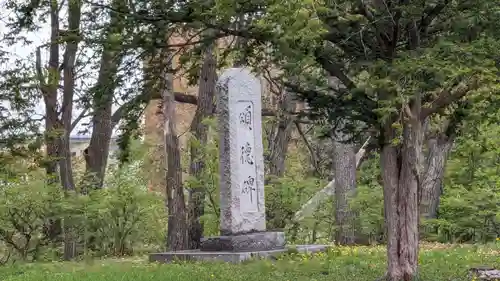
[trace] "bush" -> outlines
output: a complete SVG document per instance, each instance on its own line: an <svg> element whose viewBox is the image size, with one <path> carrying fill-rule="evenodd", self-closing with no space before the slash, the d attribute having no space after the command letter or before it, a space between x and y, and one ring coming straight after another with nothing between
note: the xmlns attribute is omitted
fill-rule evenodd
<svg viewBox="0 0 500 281"><path fill-rule="evenodd" d="M479 242L483 243L491 241L500 236L500 137L500 126L497 124L479 123L458 138L447 165L444 189L439 208L439 219L423 222L434 232L427 234L432 240L451 242Z"/></svg>
<svg viewBox="0 0 500 281"><path fill-rule="evenodd" d="M119 256L132 254L136 249L143 250L150 247L159 248L164 242L166 226L166 217L164 200L160 194L148 192L146 188L146 183L142 178L137 176L137 167L130 165L113 172L107 182L108 188L93 191L87 196L77 196L80 208L76 224L87 248L100 255L114 255Z"/></svg>
<svg viewBox="0 0 500 281"><path fill-rule="evenodd" d="M36 260L39 256L41 248L48 244L48 229L49 221L57 219L62 213L63 208L62 203L62 193L59 188L45 184L44 180L33 178L35 179L11 181L7 185L3 185L0 189L0 239L3 243L5 248L3 250L7 253L12 253L14 258L18 258L22 260Z"/></svg>
<svg viewBox="0 0 500 281"><path fill-rule="evenodd" d="M279 179L277 178L273 179L265 186L266 196L266 211L267 225L268 229L286 229L291 242L307 242L315 241L322 236L329 236L328 231L320 231L328 228L331 208L321 209L321 212L315 212L313 220L307 218L298 224L294 224L293 218L302 205L310 199L314 194L318 187L323 187L325 183L315 178L303 178L300 176L287 176ZM320 225L315 222L322 222Z"/></svg>
<svg viewBox="0 0 500 281"><path fill-rule="evenodd" d="M163 248L166 226L166 217L164 201L161 195L146 191L145 181L139 174L140 166L132 164L110 172L107 182L107 188L93 191L86 195L71 193L63 193L60 187L46 184L45 176L34 173L20 179L10 179L8 183L0 187L0 253L0 264L10 253L13 260L33 261L43 256L48 259L55 258L51 255L61 256L62 234L60 230L62 224L77 234L80 252L89 255L126 255L139 251ZM58 236L51 238L50 228L59 228Z"/></svg>
<svg viewBox="0 0 500 281"><path fill-rule="evenodd" d="M461 186L449 187L446 194L441 201L439 219L426 221L425 225L435 229L434 239L441 242L455 242L453 243L474 242L485 243L491 241L500 236L500 204L500 194L486 188L476 188L474 193Z"/></svg>

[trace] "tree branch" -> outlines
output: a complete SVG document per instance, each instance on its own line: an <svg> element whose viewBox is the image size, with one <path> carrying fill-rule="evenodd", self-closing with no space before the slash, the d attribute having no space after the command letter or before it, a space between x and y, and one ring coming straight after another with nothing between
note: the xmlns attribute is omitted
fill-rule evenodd
<svg viewBox="0 0 500 281"><path fill-rule="evenodd" d="M40 88L42 89L42 93L46 84L45 77L44 79L41 63L41 47L43 46L38 46L36 49L36 61L35 65L37 77L39 81L40 84Z"/></svg>
<svg viewBox="0 0 500 281"><path fill-rule="evenodd" d="M433 7L429 7L424 10L421 20L419 21L418 28L421 32L425 33L432 22L444 9L450 2L450 0L445 0L441 3L440 3Z"/></svg>
<svg viewBox="0 0 500 281"><path fill-rule="evenodd" d="M139 95L120 106L114 113L111 118L112 128L114 128L119 122L123 116L125 112L135 104L149 101L150 100L161 98L156 96L149 97L146 95ZM179 92L174 92L174 97L176 102L189 104L196 105L198 104L198 98L195 96ZM262 116L267 117L276 116L276 112L272 109L262 108ZM295 115L299 115L295 111L288 114Z"/></svg>
<svg viewBox="0 0 500 281"><path fill-rule="evenodd" d="M393 42L396 42L398 38L393 36L392 41L387 34L387 26L385 31L382 26L381 21L376 19L375 15L370 11L368 7L363 0L359 0L357 4L358 4L359 13L365 17L371 24L375 29L375 35L378 42L381 47L385 47L387 54L392 54L394 50L390 50L393 45ZM398 28L397 22L394 22L393 26L395 32ZM385 7L388 13L390 14L390 11L388 7ZM394 18L391 14L391 18L395 19Z"/></svg>
<svg viewBox="0 0 500 281"><path fill-rule="evenodd" d="M132 13L95 2L91 1L90 5L111 10L117 13L125 14L135 18L140 22L155 23L153 22L165 21L172 24L190 24L198 22L202 22L205 27L220 31L214 36L220 38L229 35L242 37L262 42L267 42L274 36L269 32L258 31L253 29L242 30L242 29L235 30L221 24L214 24L213 19L206 16L194 13L190 11L185 12L176 10L174 11L166 12L159 16L154 15L150 15L145 11L138 11L138 13ZM252 9L244 9L238 12L247 13L252 12L265 11L260 8L253 7Z"/></svg>
<svg viewBox="0 0 500 281"><path fill-rule="evenodd" d="M342 70L342 66L337 63L331 61L328 57L329 56L325 56L324 52L320 50L316 50L315 53L316 61L331 75L338 78L347 89L350 90L356 89L356 85L355 84Z"/></svg>
<svg viewBox="0 0 500 281"><path fill-rule="evenodd" d="M466 95L470 91L478 87L478 80L476 77L472 77L468 83L463 82L458 85L454 90L446 89L440 92L440 94L427 106L423 106L420 115L420 119L423 120L429 116L437 113L440 109L444 108L457 101Z"/></svg>
<svg viewBox="0 0 500 281"><path fill-rule="evenodd" d="M313 163L313 165L318 175L321 175L320 169L318 165L318 160L317 160L313 149L312 146L307 139L307 137L303 131L299 123L300 122L294 121L295 124L298 132L302 138L304 142L310 153L311 159Z"/></svg>
<svg viewBox="0 0 500 281"><path fill-rule="evenodd" d="M77 117L72 123L71 126L71 131L75 130L74 129L82 119L88 116L87 114L88 110L89 109L84 109Z"/></svg>

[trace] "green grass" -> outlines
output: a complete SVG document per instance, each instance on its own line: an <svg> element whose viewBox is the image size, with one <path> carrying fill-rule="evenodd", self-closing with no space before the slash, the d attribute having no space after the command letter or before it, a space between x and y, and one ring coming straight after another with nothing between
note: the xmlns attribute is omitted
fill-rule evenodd
<svg viewBox="0 0 500 281"><path fill-rule="evenodd" d="M159 264L148 263L144 257L121 259L93 260L89 262L75 262L67 263L59 262L27 264L0 268L0 281L98 281L102 280L111 281L211 281L284 281L288 280L329 281L355 281L374 280L382 276L385 271L385 255L383 247L343 247L333 249L329 252L313 256L295 255L282 257L277 261L252 261L237 265L220 263L193 263ZM422 247L420 258L420 280L432 281L449 280L467 280L467 271L471 266L484 265L500 267L500 243L495 245L483 246L447 246L436 244L427 244Z"/></svg>

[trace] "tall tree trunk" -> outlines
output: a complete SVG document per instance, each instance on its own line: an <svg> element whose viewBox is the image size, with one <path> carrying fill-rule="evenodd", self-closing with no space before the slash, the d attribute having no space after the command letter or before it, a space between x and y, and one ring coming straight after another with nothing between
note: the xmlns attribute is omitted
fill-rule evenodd
<svg viewBox="0 0 500 281"><path fill-rule="evenodd" d="M75 190L72 168L69 139L72 126L73 101L75 80L74 71L80 33L81 2L77 0L68 2L68 32L65 38L61 38L60 29L59 12L60 8L58 1L50 1L51 43L49 50L49 64L48 79L44 77L41 64L41 50L37 47L36 58L36 70L45 105L46 116L45 121L47 156L46 170L49 182L54 183L58 181L66 192ZM64 259L70 259L75 256L75 246L72 232L68 226L69 222L65 220L64 235ZM45 229L49 238L54 242L61 232L61 221L57 219L49 222ZM58 111L58 92L61 70L63 71L63 91L61 107L61 118ZM61 39L66 42L65 52L63 58L63 64L59 67L59 60ZM59 165L59 177L55 174Z"/></svg>
<svg viewBox="0 0 500 281"><path fill-rule="evenodd" d="M171 62L171 58L167 58L169 64L163 68L164 74L160 79L163 79L162 102L165 121L164 130L164 138L167 160L167 173L166 177L167 181L167 196L168 218L167 246L172 251L188 249L188 229L186 211L186 207L183 188L179 137L177 137L175 111L175 101L173 89L173 77L170 66Z"/></svg>
<svg viewBox="0 0 500 281"><path fill-rule="evenodd" d="M104 43L97 83L93 89L93 104L92 133L89 145L85 150L86 172L86 186L94 188L102 188L109 154L109 147L111 139L113 127L112 116L112 108L114 97L114 92L117 86L116 75L124 54L120 43L116 41L116 35L122 35L125 27L124 16L113 10L123 10L124 2L119 0L114 0L111 5L113 9L110 13L110 21L109 26L106 31L106 40Z"/></svg>
<svg viewBox="0 0 500 281"><path fill-rule="evenodd" d="M191 144L190 149L190 154L191 160L189 173L196 178L200 179L203 169L203 163L206 159L203 158L202 147L206 147L208 127L202 123L204 119L212 114L214 106L214 95L217 76L216 70L217 62L214 54L215 42L208 46L205 51L203 64L200 71L198 98L198 103L194 118L191 124L191 131L198 144ZM206 191L204 186L197 186L189 188L189 210L188 214L189 230L189 248L194 249L199 248L203 232L203 225L200 220L204 213Z"/></svg>
<svg viewBox="0 0 500 281"><path fill-rule="evenodd" d="M355 148L353 144L344 143L338 140L334 140L334 157L333 155L335 186L335 224L336 228L335 239L336 243L342 245L353 245L356 239L355 232L355 213L350 206L350 200L354 195L356 191L356 157Z"/></svg>
<svg viewBox="0 0 500 281"><path fill-rule="evenodd" d="M420 215L426 219L436 219L437 217L440 199L443 189L443 180L447 159L453 145L453 137L449 137L444 133L440 133L436 136L427 140L428 153L426 162L426 169L422 179L421 192Z"/></svg>
<svg viewBox="0 0 500 281"><path fill-rule="evenodd" d="M283 91L278 104L278 115L274 130L270 131L274 133L269 139L269 151L270 167L269 174L278 177L283 177L285 170L285 162L288 149L291 138L291 136L293 125L293 118L287 114L295 109L296 104L291 93Z"/></svg>
<svg viewBox="0 0 500 281"><path fill-rule="evenodd" d="M58 131L61 127L57 109L58 99L57 101L59 81L59 57L60 51L59 42L59 25L58 2L52 0L50 7L51 30L48 67L48 76L46 80L42 70L40 48L37 49L36 60L38 78L40 83L40 87L42 91L45 107L45 130L46 152L47 160L45 166L47 175L49 182L53 183L58 182L57 170L58 156L58 148L60 140L60 134Z"/></svg>
<svg viewBox="0 0 500 281"><path fill-rule="evenodd" d="M399 266L399 242L398 240L400 235L399 224L399 218L397 213L398 195L398 187L400 167L399 160L400 155L397 148L390 143L390 140L395 137L392 131L392 128L386 128L390 132L385 132L384 141L386 144L383 145L381 153L381 166L383 183L384 207L384 212L387 230L387 246L388 268L387 276L389 281L399 281L403 275Z"/></svg>
<svg viewBox="0 0 500 281"><path fill-rule="evenodd" d="M57 98L58 94L59 78L59 57L60 51L59 42L59 26L58 1L50 1L50 20L51 28L49 54L47 77L44 76L41 58L41 47L36 48L36 70L43 98L45 109L45 135L46 155L44 163L48 184L55 184L59 182L59 177L57 173L58 161L58 153L60 141L60 136L61 124L59 118L57 109L58 102ZM44 229L45 235L53 242L59 242L62 231L61 220L50 218Z"/></svg>
<svg viewBox="0 0 500 281"><path fill-rule="evenodd" d="M72 160L70 148L70 135L72 128L73 103L75 86L75 68L76 56L80 34L81 4L81 0L73 0L68 2L68 38L66 38L66 49L63 58L63 99L61 108L62 114L62 122L64 129L64 135L62 136L60 148L60 163L59 161L61 183L66 192L75 192L75 187L72 166ZM66 218L64 222L64 260L72 260L77 254L76 249L76 233L71 218Z"/></svg>
<svg viewBox="0 0 500 281"><path fill-rule="evenodd" d="M387 246L388 266L387 279L391 281L411 281L416 277L418 266L418 221L419 217L418 206L418 190L420 174L419 170L420 166L423 134L422 133L420 120L415 120L411 122L404 120L403 125L403 137L402 144L397 146L391 143L396 135L391 123L385 125L383 129L384 137L384 142L382 146L381 161L382 176L383 180L385 218L387 223L388 242Z"/></svg>
<svg viewBox="0 0 500 281"><path fill-rule="evenodd" d="M80 0L73 0L68 3L68 34L65 40L67 42L65 52L63 58L63 99L61 108L62 114L62 124L64 131L61 141L59 162L61 183L64 189L74 191L75 189L72 167L72 163L70 147L70 135L72 128L73 102L75 89L75 68L76 56L78 48L79 37L81 36L79 31L81 14L81 4Z"/></svg>

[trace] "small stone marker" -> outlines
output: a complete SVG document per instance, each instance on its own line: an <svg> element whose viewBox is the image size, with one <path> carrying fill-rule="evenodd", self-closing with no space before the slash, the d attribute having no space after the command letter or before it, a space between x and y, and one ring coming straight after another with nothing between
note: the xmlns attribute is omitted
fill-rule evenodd
<svg viewBox="0 0 500 281"><path fill-rule="evenodd" d="M217 84L218 100L217 104L220 141L220 196L221 220L220 231L223 236L205 239L202 243L202 250L214 250L218 249L236 250L255 249L257 245L262 250L271 248L284 247L284 234L280 232L265 232L266 228L264 183L264 168L262 134L261 101L261 88L260 81L246 68L232 68L227 70L221 75Z"/></svg>

